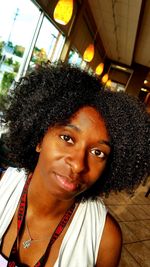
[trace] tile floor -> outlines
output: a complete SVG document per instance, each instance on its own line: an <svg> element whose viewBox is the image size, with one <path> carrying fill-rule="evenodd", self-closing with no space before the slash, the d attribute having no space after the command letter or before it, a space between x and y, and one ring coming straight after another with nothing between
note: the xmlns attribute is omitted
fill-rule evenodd
<svg viewBox="0 0 150 267"><path fill-rule="evenodd" d="M119 223L122 230L123 236L123 246L121 258L120 262L119 267L150 267L150 193L148 197L145 197L145 193L146 193L150 184L150 180L149 178L145 186L141 185L136 191L134 196L131 197L124 193L115 194L111 194L108 198L104 199L105 202L110 212L116 219Z"/></svg>

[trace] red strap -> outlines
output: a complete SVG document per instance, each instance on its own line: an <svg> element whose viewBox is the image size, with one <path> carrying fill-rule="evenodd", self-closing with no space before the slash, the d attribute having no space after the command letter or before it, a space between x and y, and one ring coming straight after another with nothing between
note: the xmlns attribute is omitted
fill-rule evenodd
<svg viewBox="0 0 150 267"><path fill-rule="evenodd" d="M8 261L7 267L12 267L19 266L17 262L18 252L17 246L17 242L20 232L22 228L23 223L25 219L25 215L27 206L27 193L28 189L32 176L31 174L27 179L21 197L21 199L18 212L17 225L17 236L15 241L12 247ZM56 228L43 255L34 266L35 267L42 267L46 263L49 253L51 247L56 240L62 232L69 220L75 208L75 202L66 212Z"/></svg>

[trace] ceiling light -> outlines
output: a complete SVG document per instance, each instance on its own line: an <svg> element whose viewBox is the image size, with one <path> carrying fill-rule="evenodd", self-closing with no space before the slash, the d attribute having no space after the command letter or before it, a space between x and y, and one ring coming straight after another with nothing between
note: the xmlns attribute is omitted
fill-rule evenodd
<svg viewBox="0 0 150 267"><path fill-rule="evenodd" d="M101 75L104 69L104 63L100 63L96 68L95 72L97 75Z"/></svg>
<svg viewBox="0 0 150 267"><path fill-rule="evenodd" d="M83 55L84 62L85 61L89 62L92 61L92 60L94 56L94 44L90 44L86 49Z"/></svg>
<svg viewBox="0 0 150 267"><path fill-rule="evenodd" d="M60 24L65 25L69 22L72 16L73 10L73 0L59 0L54 10L54 15L53 13L54 19L54 20Z"/></svg>
<svg viewBox="0 0 150 267"><path fill-rule="evenodd" d="M106 87L111 87L111 80L109 79L106 83Z"/></svg>
<svg viewBox="0 0 150 267"><path fill-rule="evenodd" d="M105 84L108 80L108 74L105 74L102 78L102 83L104 83Z"/></svg>
<svg viewBox="0 0 150 267"><path fill-rule="evenodd" d="M148 92L148 90L144 88L141 88L141 91Z"/></svg>

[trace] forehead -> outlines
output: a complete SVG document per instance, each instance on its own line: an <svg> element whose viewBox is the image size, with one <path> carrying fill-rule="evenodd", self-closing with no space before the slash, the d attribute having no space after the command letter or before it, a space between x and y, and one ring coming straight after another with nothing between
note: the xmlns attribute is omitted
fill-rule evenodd
<svg viewBox="0 0 150 267"><path fill-rule="evenodd" d="M103 118L99 112L94 108L89 106L79 109L72 117L71 117L69 125L73 127L74 126L76 126L79 131L83 131L85 130L91 134L96 133L99 135L99 134L105 138L107 140L109 140L109 135ZM91 132L92 131L94 132Z"/></svg>

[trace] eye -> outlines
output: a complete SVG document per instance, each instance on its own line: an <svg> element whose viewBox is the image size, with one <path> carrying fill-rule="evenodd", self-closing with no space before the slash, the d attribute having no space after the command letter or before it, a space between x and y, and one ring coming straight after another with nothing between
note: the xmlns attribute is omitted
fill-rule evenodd
<svg viewBox="0 0 150 267"><path fill-rule="evenodd" d="M92 148L91 153L97 157L101 158L105 158L107 156L104 154L105 153L100 150L98 149L93 149Z"/></svg>
<svg viewBox="0 0 150 267"><path fill-rule="evenodd" d="M60 138L68 143L73 144L74 143L72 139L69 135L60 135Z"/></svg>

